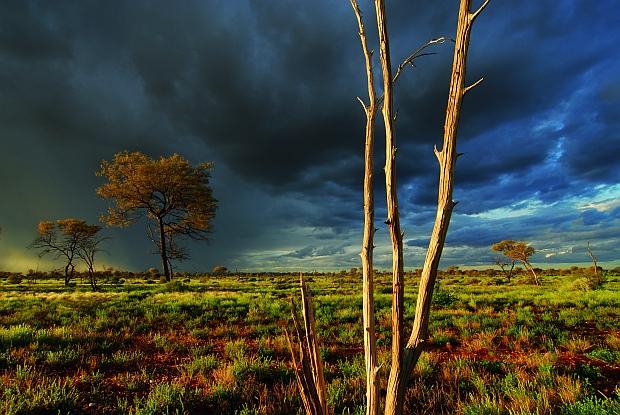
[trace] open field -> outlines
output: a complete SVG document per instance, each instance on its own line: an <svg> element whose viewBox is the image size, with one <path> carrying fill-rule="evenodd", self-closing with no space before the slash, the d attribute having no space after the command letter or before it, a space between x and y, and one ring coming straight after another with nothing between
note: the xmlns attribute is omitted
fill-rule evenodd
<svg viewBox="0 0 620 415"><path fill-rule="evenodd" d="M226 275L196 277L182 283L180 278L167 284L135 279L119 284L103 283L100 292L91 292L86 284L68 288L54 280L43 280L33 284L0 282L0 414L64 413L113 414L215 413L220 414L297 414L300 404L283 329L290 321L289 297L298 295L295 275ZM501 277L470 271L442 275L430 323L430 345L414 372L406 406L406 414L619 414L620 406L620 275L609 273L603 286L591 291L583 279L573 273L544 276L541 288L527 283L525 276L518 276L507 284ZM307 277L314 294L318 327L326 366L329 402L335 414L362 414L365 382L361 326L361 276L331 274ZM383 363L389 356L391 283L385 275L378 277L376 300L379 344ZM407 275L407 317L413 315L417 277ZM384 382L388 363L381 368Z"/></svg>

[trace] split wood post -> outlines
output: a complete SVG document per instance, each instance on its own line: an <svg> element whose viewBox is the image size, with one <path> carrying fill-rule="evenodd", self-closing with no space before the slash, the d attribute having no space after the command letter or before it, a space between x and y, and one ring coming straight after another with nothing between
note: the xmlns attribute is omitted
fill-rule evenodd
<svg viewBox="0 0 620 415"><path fill-rule="evenodd" d="M291 298L292 315L295 331L299 356L298 359L291 337L286 330L286 336L294 367L295 374L306 415L329 415L326 396L326 385L316 330L315 317L311 294L304 279L300 273L300 283L302 302L303 328L300 323L295 303Z"/></svg>

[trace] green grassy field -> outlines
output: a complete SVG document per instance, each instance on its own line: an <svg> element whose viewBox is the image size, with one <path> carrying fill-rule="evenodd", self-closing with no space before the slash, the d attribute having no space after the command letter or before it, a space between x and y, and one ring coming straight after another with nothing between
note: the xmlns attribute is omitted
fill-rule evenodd
<svg viewBox="0 0 620 415"><path fill-rule="evenodd" d="M147 283L143 280L128 280L121 284L104 284L99 292L91 292L86 284L68 288L55 281L40 281L35 284L0 282L0 414L86 413L91 414L297 414L301 405L282 328L289 324L290 296L298 297L296 276L227 275L192 277L189 282ZM518 277L508 284L502 278L460 273L441 276L431 320L429 346L413 373L406 403L406 414L620 414L620 277L611 273L603 286L591 291L577 275L545 276L541 287L528 284L525 277ZM328 383L328 398L334 414L362 414L365 388L361 324L361 277L348 275L308 276L314 295L318 327ZM387 276L379 276L376 295L378 330L384 383L389 363L391 284ZM417 278L407 276L407 317L413 315Z"/></svg>

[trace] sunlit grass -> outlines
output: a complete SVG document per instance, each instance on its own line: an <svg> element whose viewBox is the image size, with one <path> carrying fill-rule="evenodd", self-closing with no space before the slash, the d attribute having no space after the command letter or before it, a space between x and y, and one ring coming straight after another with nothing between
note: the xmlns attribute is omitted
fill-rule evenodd
<svg viewBox="0 0 620 415"><path fill-rule="evenodd" d="M298 298L297 276L226 275L181 277L171 283L154 283L146 279L124 278L124 284L102 282L100 292L92 293L87 286L65 287L57 281L0 285L0 367L4 389L0 413L69 413L88 411L104 414L151 413L293 414L301 407L283 329L289 322L291 296ZM620 278L610 274L602 288L586 291L573 287L578 275L545 276L541 287L530 285L520 276L507 283L499 276L457 274L440 277L440 289L434 295L429 334L429 348L415 368L407 395L406 413L467 414L495 413L502 414L607 414L616 409L620 345ZM363 414L365 373L362 349L361 277L346 275L310 276L328 385L328 399L334 414ZM381 374L384 384L389 369L391 278L383 274L377 276L376 313ZM417 291L416 277L407 275L405 317L407 328L411 325Z"/></svg>

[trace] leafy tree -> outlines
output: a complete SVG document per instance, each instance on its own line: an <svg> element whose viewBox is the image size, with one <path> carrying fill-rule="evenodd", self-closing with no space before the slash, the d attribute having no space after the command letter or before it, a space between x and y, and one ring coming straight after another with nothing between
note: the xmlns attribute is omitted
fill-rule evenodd
<svg viewBox="0 0 620 415"><path fill-rule="evenodd" d="M533 247L522 241L507 240L503 240L491 246L493 251L501 253L513 262L518 261L522 262L526 269L531 272L537 285L541 285L539 279L536 273L530 263L529 258L535 253L535 249Z"/></svg>
<svg viewBox="0 0 620 415"><path fill-rule="evenodd" d="M96 191L100 197L114 201L108 210L108 214L102 216L102 221L110 225L124 227L135 222L139 218L145 215L156 230L149 228L149 235L156 245L161 258L163 272L167 280L171 279L171 260L179 261L188 258L187 252L176 244L179 237L184 237L196 240L207 240L218 203L213 196L209 181L213 163L204 163L194 166L178 154L153 160L142 153L125 151L116 154L111 162L104 160L97 174L108 181Z"/></svg>
<svg viewBox="0 0 620 415"><path fill-rule="evenodd" d="M228 271L227 267L219 265L217 265L212 269L212 273L217 274L226 274Z"/></svg>
<svg viewBox="0 0 620 415"><path fill-rule="evenodd" d="M89 251L92 255L92 263L94 263L94 252L91 253L93 244L96 247L100 241L96 236L101 229L99 225L92 225L88 224L83 220L68 218L55 221L41 221L38 225L38 235L28 248L40 250L39 257L49 254L53 255L55 259L64 258L66 263L64 267L64 284L68 285L74 274L77 259L82 259ZM89 263L85 262L90 269Z"/></svg>

